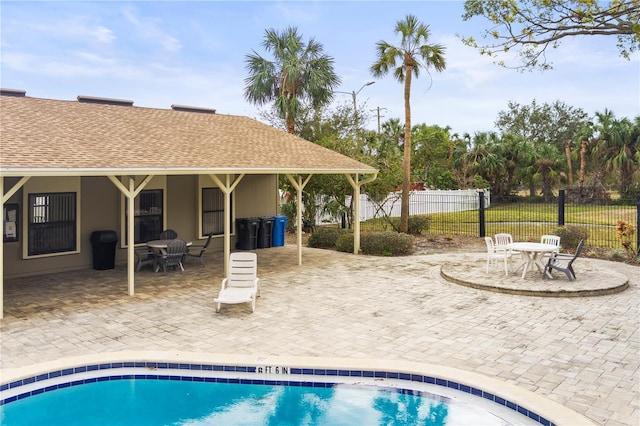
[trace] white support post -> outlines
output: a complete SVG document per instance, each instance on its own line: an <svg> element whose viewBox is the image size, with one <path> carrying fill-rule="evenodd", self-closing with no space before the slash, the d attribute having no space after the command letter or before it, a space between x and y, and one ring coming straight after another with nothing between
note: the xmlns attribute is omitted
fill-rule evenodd
<svg viewBox="0 0 640 426"><path fill-rule="evenodd" d="M354 191L353 196L354 213L353 216L354 224L353 222L354 230L354 254L358 254L360 249L360 189L362 185L369 183L373 181L377 178L377 174L376 174L362 181L359 180L359 175L355 173L355 176L345 175L345 176L351 185Z"/></svg>
<svg viewBox="0 0 640 426"><path fill-rule="evenodd" d="M128 286L128 292L129 296L133 296L135 293L135 239L135 196L137 195L135 189L135 180L133 177L129 177L129 183L128 194L131 194L128 200L127 207L128 207L127 218L127 254L128 260L127 264Z"/></svg>
<svg viewBox="0 0 640 426"><path fill-rule="evenodd" d="M302 265L302 195L304 187L307 185L312 175L308 175L304 181L302 180L302 176L298 175L298 181L295 180L291 174L286 174L288 179L297 191L297 207L296 230L297 235L298 255L298 265Z"/></svg>
<svg viewBox="0 0 640 426"><path fill-rule="evenodd" d="M4 302L3 298L4 292L4 240L0 244L0 319L4 318L3 317L4 311ZM2 199L2 206L4 212L4 205L5 201L4 192L4 177L0 176L0 195ZM0 220L0 229L4 230L5 224L4 223L5 218L5 214L2 214L2 218ZM3 230L2 235L5 235Z"/></svg>
<svg viewBox="0 0 640 426"><path fill-rule="evenodd" d="M4 211L4 204L31 178L27 176L21 178L13 187L8 190L6 194L4 192L4 177L0 176L0 193L1 205ZM2 319L4 315L4 244L3 240L0 244L0 319ZM3 213L0 222L0 227L3 231L0 235L4 235L5 219Z"/></svg>
<svg viewBox="0 0 640 426"><path fill-rule="evenodd" d="M149 182L153 179L154 175L147 175L136 189L135 184L135 177L129 175L129 180L128 187L123 184L116 176L107 176L111 181L123 194L127 199L127 271L128 293L132 297L135 293L135 216L135 198Z"/></svg>
<svg viewBox="0 0 640 426"><path fill-rule="evenodd" d="M225 175L225 182L223 183L218 176L213 174L208 176L218 185L220 189L224 194L224 269L224 277L228 276L228 261L230 254L230 237L231 229L230 216L229 214L231 210L231 194L246 174L240 174L232 183L232 175Z"/></svg>

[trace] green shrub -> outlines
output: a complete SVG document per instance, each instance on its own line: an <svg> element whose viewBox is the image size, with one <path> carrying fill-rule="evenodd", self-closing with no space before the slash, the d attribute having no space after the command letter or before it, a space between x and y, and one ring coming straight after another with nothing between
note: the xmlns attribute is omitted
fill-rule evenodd
<svg viewBox="0 0 640 426"><path fill-rule="evenodd" d="M408 217L408 234L415 235L420 235L427 232L429 230L432 218L430 215L413 215ZM388 223L392 229L399 232L400 226L400 217L392 217L394 218L389 218Z"/></svg>
<svg viewBox="0 0 640 426"><path fill-rule="evenodd" d="M308 246L314 248L328 248L332 249L336 247L336 242L340 236L346 233L350 233L348 230L340 228L326 228L322 227L316 229L309 238L308 242Z"/></svg>
<svg viewBox="0 0 640 426"><path fill-rule="evenodd" d="M353 242L354 237L353 232L343 232L337 239L335 243L335 249L340 252L353 253L354 249L354 240ZM362 233L361 238L362 240Z"/></svg>
<svg viewBox="0 0 640 426"><path fill-rule="evenodd" d="M570 251L575 250L580 240L584 239L586 243L589 235L588 229L584 227L571 225L558 227L555 231L555 235L562 237L560 242L562 249Z"/></svg>
<svg viewBox="0 0 640 426"><path fill-rule="evenodd" d="M627 253L622 249L612 249L607 252L606 255L607 260L616 261L622 261L626 260L627 256Z"/></svg>
<svg viewBox="0 0 640 426"><path fill-rule="evenodd" d="M414 244L414 237L408 234L386 231L380 232L365 233L361 234L361 249L363 254L372 255L398 256L411 254Z"/></svg>
<svg viewBox="0 0 640 426"><path fill-rule="evenodd" d="M427 232L429 229L432 217L428 215L413 215L408 217L408 234L415 235L421 235L423 232Z"/></svg>

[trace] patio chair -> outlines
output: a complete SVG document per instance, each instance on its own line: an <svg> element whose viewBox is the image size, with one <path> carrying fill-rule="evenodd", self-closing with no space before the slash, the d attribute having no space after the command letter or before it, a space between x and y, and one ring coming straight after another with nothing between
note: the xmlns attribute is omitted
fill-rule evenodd
<svg viewBox="0 0 640 426"><path fill-rule="evenodd" d="M137 260L136 265L136 272L139 272L144 266L151 265L154 269L157 262L156 253L152 248L148 247L139 247L134 249L134 253Z"/></svg>
<svg viewBox="0 0 640 426"><path fill-rule="evenodd" d="M498 248L491 237L485 237L485 240L487 248L487 255L486 272L489 273L489 267L491 264L498 265L498 261L502 260L504 263L505 276L509 274L509 267L508 262L510 261L511 253L508 249Z"/></svg>
<svg viewBox="0 0 640 426"><path fill-rule="evenodd" d="M558 248L553 252L555 253L559 253L560 247L560 243L561 237L554 235L542 235L541 238L541 243L543 244L547 244L554 245ZM546 253L542 255L546 257L551 257L551 254Z"/></svg>
<svg viewBox="0 0 640 426"><path fill-rule="evenodd" d="M192 245L187 248L187 258L193 258L198 260L203 266L205 265L203 256L207 249L210 244L213 234L214 233L210 233L204 245Z"/></svg>
<svg viewBox="0 0 640 426"><path fill-rule="evenodd" d="M496 233L495 236L495 246L498 251L503 250L510 251L510 254L520 254L520 252L514 251L507 248L508 245L513 243L513 238L511 234L505 233Z"/></svg>
<svg viewBox="0 0 640 426"><path fill-rule="evenodd" d="M581 239L576 249L575 254L571 255L572 254L555 253L550 257L544 271L543 278L547 278L548 277L553 279L552 270L557 270L565 273L569 281L573 281L576 279L576 275L572 265L574 261L578 258L582 250L585 241Z"/></svg>
<svg viewBox="0 0 640 426"><path fill-rule="evenodd" d="M220 312L221 304L229 304L250 303L252 313L255 309L256 299L260 294L259 286L260 280L257 276L257 254L250 252L235 252L230 254L228 276L222 280L221 287L217 298L213 299L216 304L216 312Z"/></svg>
<svg viewBox="0 0 640 426"><path fill-rule="evenodd" d="M168 267L173 267L175 270L178 266L182 273L184 270L183 263L187 248L186 241L179 239L175 239L170 241L167 245L166 251L162 252L158 259L158 263L162 268L166 276Z"/></svg>
<svg viewBox="0 0 640 426"><path fill-rule="evenodd" d="M167 229L163 231L162 231L159 239L163 240L167 240L174 239L178 238L178 235L176 231L172 229Z"/></svg>

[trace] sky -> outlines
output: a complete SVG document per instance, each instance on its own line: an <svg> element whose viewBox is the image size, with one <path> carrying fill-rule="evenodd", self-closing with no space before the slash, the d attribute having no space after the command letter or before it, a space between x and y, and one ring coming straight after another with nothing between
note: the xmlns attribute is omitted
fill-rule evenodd
<svg viewBox="0 0 640 426"><path fill-rule="evenodd" d="M369 69L376 60L375 44L382 40L398 46L399 38L394 32L395 23L411 13L430 27L430 41L445 46L446 69L442 72L430 71L413 80L411 95L412 123L450 127L452 133L463 134L497 130L494 124L500 111L508 111L509 101L524 105L560 102L581 109L591 116L608 108L618 118L640 116L640 54L636 53L630 62L619 55L615 37L568 38L547 56L555 66L553 70L520 72L500 67L474 49L463 45L458 35L479 37L491 25L483 18L462 20L463 1L81 1L16 1L2 0L0 4L0 87L25 90L30 97L74 100L80 95L132 100L137 107L168 108L173 104L215 108L219 114L245 115L262 121L261 108L245 101L246 56L254 51L267 58L273 58L262 47L265 30L296 27L306 41L312 38L323 45L325 53L334 58L334 69L343 82L335 94L335 103L352 105L352 95L355 91L361 121L367 128L376 130L378 110L382 122L392 118L404 120L403 86L390 75L374 79Z"/></svg>

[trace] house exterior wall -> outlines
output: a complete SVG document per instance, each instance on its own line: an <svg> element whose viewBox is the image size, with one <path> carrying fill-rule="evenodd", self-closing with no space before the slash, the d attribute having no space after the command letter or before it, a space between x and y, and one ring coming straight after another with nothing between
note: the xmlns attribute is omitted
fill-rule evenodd
<svg viewBox="0 0 640 426"><path fill-rule="evenodd" d="M127 255L124 231L124 198L121 193L107 177L32 177L23 188L16 192L7 202L19 204L19 215L20 229L18 242L4 242L4 277L8 278L92 268L93 260L93 252L90 237L93 232L99 230L115 230L118 236L118 242L116 246L116 264L125 264ZM35 258L25 257L27 212L24 208L27 192L45 192L69 188L69 181L76 182L79 189L77 200L80 212L78 220L79 226L78 253L46 255ZM198 209L199 177L191 175L180 175L176 176L157 176L149 183L148 188L163 188L165 201L164 220L165 228L175 229L181 238L200 244L204 242L198 235L198 222L200 218ZM240 181L233 194L232 246L235 246L235 218L243 217L272 216L277 214L278 205L277 196L277 175L247 175ZM223 235L213 237L210 247L211 251L223 251ZM5 178L5 188L11 188L20 179L16 178ZM211 186L217 186L211 181Z"/></svg>

